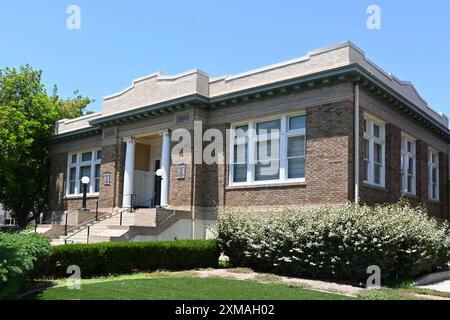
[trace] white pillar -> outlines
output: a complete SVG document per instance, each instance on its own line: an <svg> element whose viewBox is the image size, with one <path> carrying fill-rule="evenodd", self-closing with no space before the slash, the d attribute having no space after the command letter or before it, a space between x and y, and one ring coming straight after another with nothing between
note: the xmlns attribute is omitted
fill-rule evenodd
<svg viewBox="0 0 450 320"><path fill-rule="evenodd" d="M124 141L126 144L126 150L125 165L124 174L123 197L123 201L122 208L131 208L132 204L132 200L134 183L134 175L135 153L135 140L131 137L124 137Z"/></svg>
<svg viewBox="0 0 450 320"><path fill-rule="evenodd" d="M170 162L170 136L169 131L170 130L166 129L159 132L162 137L162 141L161 164L162 177L161 186L161 202L160 200L161 207L167 207L169 198L169 184Z"/></svg>

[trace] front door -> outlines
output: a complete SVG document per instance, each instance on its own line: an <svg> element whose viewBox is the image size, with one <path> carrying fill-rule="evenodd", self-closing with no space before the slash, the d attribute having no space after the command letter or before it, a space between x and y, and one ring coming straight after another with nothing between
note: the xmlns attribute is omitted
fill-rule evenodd
<svg viewBox="0 0 450 320"><path fill-rule="evenodd" d="M151 171L135 170L134 183L134 191L135 197L133 200L133 207L138 208L149 208L151 205L151 197L150 193L151 181Z"/></svg>
<svg viewBox="0 0 450 320"><path fill-rule="evenodd" d="M155 161L155 180L154 187L155 185L154 200L154 205L155 207L160 206L161 192L161 183L162 177L156 175L156 172L159 168L160 170L160 160L158 159L156 160Z"/></svg>

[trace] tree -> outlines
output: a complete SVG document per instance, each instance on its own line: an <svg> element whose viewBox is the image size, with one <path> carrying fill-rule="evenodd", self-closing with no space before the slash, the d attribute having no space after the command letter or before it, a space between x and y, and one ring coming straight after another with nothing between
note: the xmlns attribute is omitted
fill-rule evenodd
<svg viewBox="0 0 450 320"><path fill-rule="evenodd" d="M93 113L93 111L85 111L86 107L91 103L95 101L79 94L79 90L75 90L73 94L74 94L74 98L59 99L57 93L57 89L55 85L53 93L53 96L57 98L59 102L60 106L60 112L59 119L73 119L81 116L86 115Z"/></svg>
<svg viewBox="0 0 450 320"><path fill-rule="evenodd" d="M20 226L24 227L41 213L47 211L49 176L50 150L49 137L53 134L57 120L65 118L75 118L84 114L85 107L94 100L81 96L78 91L74 91L74 99L59 99L55 85L52 96L47 93L41 81L42 71L34 70L28 64L17 69L11 68L0 69L0 201L6 210L10 210Z"/></svg>
<svg viewBox="0 0 450 320"><path fill-rule="evenodd" d="M11 211L21 227L25 226L31 219L27 219L30 213L36 215L46 209L49 172L49 144L48 139L54 131L55 122L59 117L59 104L55 96L49 96L41 82L42 71L33 70L30 65L19 67L19 70L7 68L0 71L0 201L6 209Z"/></svg>

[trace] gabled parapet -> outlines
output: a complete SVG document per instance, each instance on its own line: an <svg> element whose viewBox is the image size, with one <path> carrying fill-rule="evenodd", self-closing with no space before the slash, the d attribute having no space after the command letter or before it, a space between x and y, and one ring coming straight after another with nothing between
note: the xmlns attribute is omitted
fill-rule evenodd
<svg viewBox="0 0 450 320"><path fill-rule="evenodd" d="M138 79L134 80L131 86L121 92L104 98L104 104L103 115L105 116L135 109L166 101L175 99L194 94L198 94L207 97L209 96L209 76L204 72L197 70L194 70L172 76L166 76L160 72Z"/></svg>
<svg viewBox="0 0 450 320"><path fill-rule="evenodd" d="M239 74L214 78L199 70L194 70L171 76L167 76L160 72L151 74L133 81L131 86L121 92L105 97L102 113L71 120L62 120L58 123L56 135L84 128L89 128L89 124L96 126L109 125L157 115L160 109L164 109L161 114L168 111L179 110L187 106L192 102L206 106L218 103L224 104L226 99L232 100L249 94L260 95L260 92L292 83L303 86L305 81L313 87L316 78L325 77L323 83L327 83L329 76L334 74L351 81L359 79L369 87L393 97L423 118L447 133L448 129L448 117L432 109L420 95L410 82L400 80L393 75L384 71L374 63L366 57L365 53L351 42L346 42L325 48L309 52L305 56ZM345 73L354 75L346 78Z"/></svg>

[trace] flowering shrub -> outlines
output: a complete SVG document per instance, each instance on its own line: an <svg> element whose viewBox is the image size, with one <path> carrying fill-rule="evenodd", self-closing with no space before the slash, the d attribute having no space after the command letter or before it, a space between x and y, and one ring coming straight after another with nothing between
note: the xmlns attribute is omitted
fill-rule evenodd
<svg viewBox="0 0 450 320"><path fill-rule="evenodd" d="M398 277L413 277L437 269L443 268L450 259L450 233L447 223L441 224L428 216L424 208L411 208L408 204L400 203L374 207L354 205L350 204L337 207L324 207L309 210L295 209L287 209L280 211L253 212L249 210L224 208L220 210L219 220L216 231L219 246L229 258L232 265L250 267L263 271L322 279L335 279L355 281L361 281L368 278L367 267L374 264L380 267L382 279Z"/></svg>

